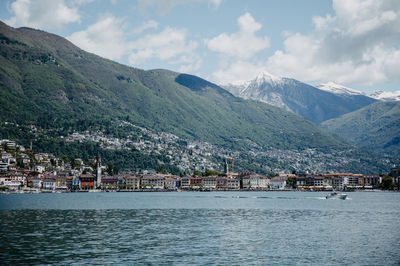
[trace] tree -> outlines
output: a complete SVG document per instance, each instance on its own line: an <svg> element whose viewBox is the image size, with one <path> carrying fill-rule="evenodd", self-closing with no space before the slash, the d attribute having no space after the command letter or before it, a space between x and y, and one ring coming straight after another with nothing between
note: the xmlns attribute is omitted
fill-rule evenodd
<svg viewBox="0 0 400 266"><path fill-rule="evenodd" d="M291 177L289 178L288 179L286 183L287 186L292 188L296 188L297 187L296 182L296 178Z"/></svg>
<svg viewBox="0 0 400 266"><path fill-rule="evenodd" d="M194 170L193 175L194 176L202 176L202 175L201 171L197 170Z"/></svg>
<svg viewBox="0 0 400 266"><path fill-rule="evenodd" d="M106 168L106 171L109 175L114 176L112 175L117 175L119 172L119 168L115 166L112 164L108 164Z"/></svg>
<svg viewBox="0 0 400 266"><path fill-rule="evenodd" d="M219 172L215 170L210 170L206 168L205 173L204 171L204 176L218 176L219 174Z"/></svg>
<svg viewBox="0 0 400 266"><path fill-rule="evenodd" d="M75 169L78 165L76 163L75 159L72 159L71 161L71 165L72 169Z"/></svg>
<svg viewBox="0 0 400 266"><path fill-rule="evenodd" d="M393 188L393 181L392 177L388 176L386 176L386 177L382 179L381 187L386 190L394 189Z"/></svg>

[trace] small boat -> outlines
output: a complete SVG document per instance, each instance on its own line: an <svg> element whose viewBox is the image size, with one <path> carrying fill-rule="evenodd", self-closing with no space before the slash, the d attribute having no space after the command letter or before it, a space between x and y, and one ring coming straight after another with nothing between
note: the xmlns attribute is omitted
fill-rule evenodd
<svg viewBox="0 0 400 266"><path fill-rule="evenodd" d="M347 194L340 193L334 192L329 193L331 194L326 195L326 199L334 198L339 199L345 200L347 198Z"/></svg>

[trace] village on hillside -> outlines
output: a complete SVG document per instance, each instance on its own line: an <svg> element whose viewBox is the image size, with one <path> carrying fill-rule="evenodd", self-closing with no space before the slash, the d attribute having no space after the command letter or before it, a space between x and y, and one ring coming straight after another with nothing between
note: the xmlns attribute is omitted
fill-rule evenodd
<svg viewBox="0 0 400 266"><path fill-rule="evenodd" d="M224 173L207 169L203 172L196 170L191 174L179 176L165 173L157 173L149 171L142 171L138 173L120 173L111 167L102 165L100 154L85 164L82 159L75 159L68 161L64 158L58 158L51 154L45 153L35 153L32 148L28 149L11 140L2 139L0 143L0 192L8 193L73 192L108 191L172 191L191 190L195 191L234 190L270 190L274 191L289 190L305 190L310 191L333 190L340 190L395 189L399 190L399 182L400 168L392 168L388 175L377 174L373 175L367 175L356 173L301 173L284 174L273 176L266 176L251 172L233 173L233 158L225 157L231 161L224 160Z"/></svg>

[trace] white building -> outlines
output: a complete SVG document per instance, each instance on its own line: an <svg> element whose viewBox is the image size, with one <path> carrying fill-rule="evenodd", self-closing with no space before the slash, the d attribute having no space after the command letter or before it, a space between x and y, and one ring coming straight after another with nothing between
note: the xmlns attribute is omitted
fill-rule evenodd
<svg viewBox="0 0 400 266"><path fill-rule="evenodd" d="M56 184L55 179L51 178L47 178L49 179L44 179L43 182L43 189L50 190L55 190L56 186Z"/></svg>
<svg viewBox="0 0 400 266"><path fill-rule="evenodd" d="M240 180L238 179L227 179L227 187L230 189L240 189Z"/></svg>
<svg viewBox="0 0 400 266"><path fill-rule="evenodd" d="M6 186L10 188L12 190L19 190L22 184L21 181L15 180L5 180L4 182L4 186Z"/></svg>
<svg viewBox="0 0 400 266"><path fill-rule="evenodd" d="M42 187L42 180L39 178L33 178L32 181L32 187L34 188L41 189Z"/></svg>
<svg viewBox="0 0 400 266"><path fill-rule="evenodd" d="M213 176L207 176L209 177L204 177L203 180L203 187L206 188L215 189L217 185L217 177Z"/></svg>
<svg viewBox="0 0 400 266"><path fill-rule="evenodd" d="M0 172L4 172L3 173L7 172L8 168L8 163L4 162L0 162Z"/></svg>
<svg viewBox="0 0 400 266"><path fill-rule="evenodd" d="M263 189L267 189L268 188L270 183L270 179L265 177L261 177L259 180L259 188Z"/></svg>
<svg viewBox="0 0 400 266"><path fill-rule="evenodd" d="M270 180L269 185L271 189L277 189L281 190L285 189L287 180L288 180L288 177L284 176L277 176L279 177L275 177Z"/></svg>
<svg viewBox="0 0 400 266"><path fill-rule="evenodd" d="M35 171L39 173L43 173L45 171L45 167L41 165L36 165L35 167Z"/></svg>

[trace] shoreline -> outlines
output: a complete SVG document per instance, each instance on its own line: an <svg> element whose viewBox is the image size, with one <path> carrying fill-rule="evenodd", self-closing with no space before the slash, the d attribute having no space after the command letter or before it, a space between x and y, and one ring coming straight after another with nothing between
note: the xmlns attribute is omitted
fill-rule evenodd
<svg viewBox="0 0 400 266"><path fill-rule="evenodd" d="M1 191L0 194L55 194L78 193L136 193L145 192L143 193L150 192L166 192L164 193L173 192L206 192L204 193L213 192L331 192L334 190L295 190L291 189L277 190L253 189L254 190L227 190L229 189L223 190L191 190L181 189L177 190L157 189L140 189L135 190L90 190L68 191L51 191L47 190L23 191L24 190L18 191ZM352 192L400 192L399 190L392 190L370 189L359 189L355 190L335 190L341 192L347 192L345 193Z"/></svg>

